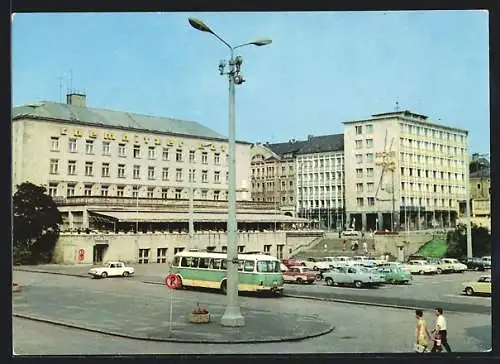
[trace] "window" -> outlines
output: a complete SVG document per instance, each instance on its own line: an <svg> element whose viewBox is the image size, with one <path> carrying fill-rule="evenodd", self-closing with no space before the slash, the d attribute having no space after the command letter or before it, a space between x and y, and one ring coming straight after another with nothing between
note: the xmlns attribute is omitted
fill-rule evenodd
<svg viewBox="0 0 500 364"><path fill-rule="evenodd" d="M203 199L207 199L207 190L202 190L201 193L201 198Z"/></svg>
<svg viewBox="0 0 500 364"><path fill-rule="evenodd" d="M213 199L215 200L219 200L220 192L221 191L214 191L213 195Z"/></svg>
<svg viewBox="0 0 500 364"><path fill-rule="evenodd" d="M110 152L110 142L108 141L103 141L102 147L103 147L102 153L104 154L102 155L108 155L112 154Z"/></svg>
<svg viewBox="0 0 500 364"><path fill-rule="evenodd" d="M375 204L375 198L373 197L368 197L367 200L368 206L374 206Z"/></svg>
<svg viewBox="0 0 500 364"><path fill-rule="evenodd" d="M210 259L208 258L199 258L198 267L198 268L202 268L205 269L209 268L209 263Z"/></svg>
<svg viewBox="0 0 500 364"><path fill-rule="evenodd" d="M366 161L369 163L373 162L373 153L367 153L366 156Z"/></svg>
<svg viewBox="0 0 500 364"><path fill-rule="evenodd" d="M257 270L258 272L269 273L276 273L280 272L280 263L277 261L257 261ZM281 249L281 255L282 257L283 251L283 249L284 245L278 245L276 250L280 251ZM283 258L277 256L278 260Z"/></svg>
<svg viewBox="0 0 500 364"><path fill-rule="evenodd" d="M92 140L86 140L86 154L94 154L93 148L94 146L94 141Z"/></svg>
<svg viewBox="0 0 500 364"><path fill-rule="evenodd" d="M51 137L51 151L59 151L59 137Z"/></svg>
<svg viewBox="0 0 500 364"><path fill-rule="evenodd" d="M361 135L362 133L362 126L355 126L355 131L356 135Z"/></svg>
<svg viewBox="0 0 500 364"><path fill-rule="evenodd" d="M206 170L202 170L202 183L208 183L208 171Z"/></svg>
<svg viewBox="0 0 500 364"><path fill-rule="evenodd" d="M133 168L133 178L136 179L140 179L140 166L138 165L134 165Z"/></svg>
<svg viewBox="0 0 500 364"><path fill-rule="evenodd" d="M254 270L255 262L250 260L245 260L244 263L244 269L242 269L246 272L253 272Z"/></svg>
<svg viewBox="0 0 500 364"><path fill-rule="evenodd" d="M363 158L362 154L357 154L355 155L356 163L361 164L363 162Z"/></svg>
<svg viewBox="0 0 500 364"><path fill-rule="evenodd" d="M271 245L264 245L263 252L266 254L270 254L271 252Z"/></svg>
<svg viewBox="0 0 500 364"><path fill-rule="evenodd" d="M177 168L176 171L176 180L177 182L181 182L183 177L182 174L182 170L181 168Z"/></svg>
<svg viewBox="0 0 500 364"><path fill-rule="evenodd" d="M363 191L363 184L361 183L357 183L356 186L356 190L358 193L362 193Z"/></svg>
<svg viewBox="0 0 500 364"><path fill-rule="evenodd" d="M75 194L75 184L68 184L67 187L67 197L73 197Z"/></svg>
<svg viewBox="0 0 500 364"><path fill-rule="evenodd" d="M155 178L155 167L149 166L148 169L148 179L150 180L154 180Z"/></svg>
<svg viewBox="0 0 500 364"><path fill-rule="evenodd" d="M154 196L154 188L152 187L148 187L147 193L147 197L149 198L153 198Z"/></svg>
<svg viewBox="0 0 500 364"><path fill-rule="evenodd" d="M76 162L75 160L72 160L68 161L68 175L76 175Z"/></svg>
<svg viewBox="0 0 500 364"><path fill-rule="evenodd" d="M119 164L118 167L118 172L117 174L119 178L125 178L125 164Z"/></svg>
<svg viewBox="0 0 500 364"><path fill-rule="evenodd" d="M137 144L133 146L133 156L135 159L139 159L140 157L140 145L137 145Z"/></svg>
<svg viewBox="0 0 500 364"><path fill-rule="evenodd" d="M93 162L85 162L85 176L93 176Z"/></svg>
<svg viewBox="0 0 500 364"><path fill-rule="evenodd" d="M139 196L139 186L133 186L132 195L133 198L138 198Z"/></svg>
<svg viewBox="0 0 500 364"><path fill-rule="evenodd" d="M208 153L206 152L202 152L202 164L207 164L208 162Z"/></svg>
<svg viewBox="0 0 500 364"><path fill-rule="evenodd" d="M196 151L193 150L189 151L189 161L190 163L194 163L195 161L195 152Z"/></svg>
<svg viewBox="0 0 500 364"><path fill-rule="evenodd" d="M174 198L177 199L181 199L182 189L176 189L175 192Z"/></svg>
<svg viewBox="0 0 500 364"><path fill-rule="evenodd" d="M169 178L168 172L169 172L168 168L164 167L162 169L162 180L167 181L168 181L168 176Z"/></svg>
<svg viewBox="0 0 500 364"><path fill-rule="evenodd" d="M108 196L109 186L105 185L102 185L101 188L101 196Z"/></svg>
<svg viewBox="0 0 500 364"><path fill-rule="evenodd" d="M124 143L120 143L118 147L119 156L122 157L126 157L126 145Z"/></svg>
<svg viewBox="0 0 500 364"><path fill-rule="evenodd" d="M220 165L220 153L214 153L214 164L216 165Z"/></svg>
<svg viewBox="0 0 500 364"><path fill-rule="evenodd" d="M156 262L159 263L166 263L167 248L157 248L157 258Z"/></svg>
<svg viewBox="0 0 500 364"><path fill-rule="evenodd" d="M357 149L361 149L362 147L362 140L356 140L355 143L355 148Z"/></svg>
<svg viewBox="0 0 500 364"><path fill-rule="evenodd" d="M237 248L238 253L243 253L244 251L245 246L243 245L238 245Z"/></svg>
<svg viewBox="0 0 500 364"><path fill-rule="evenodd" d="M182 149L177 149L176 152L176 161L178 162L182 162L183 158L182 160Z"/></svg>
<svg viewBox="0 0 500 364"><path fill-rule="evenodd" d="M124 186L117 186L117 196L120 197L124 197Z"/></svg>
<svg viewBox="0 0 500 364"><path fill-rule="evenodd" d="M91 196L92 192L92 186L91 184L87 184L85 185L84 186L84 196Z"/></svg>
<svg viewBox="0 0 500 364"><path fill-rule="evenodd" d="M168 189L166 188L162 188L162 199L167 199L168 195Z"/></svg>
<svg viewBox="0 0 500 364"><path fill-rule="evenodd" d="M373 139L366 139L366 147L368 148L372 148L373 146Z"/></svg>
<svg viewBox="0 0 500 364"><path fill-rule="evenodd" d="M151 161L152 160L156 158L155 153L155 147L153 146L149 146L148 149L148 157Z"/></svg>
<svg viewBox="0 0 500 364"><path fill-rule="evenodd" d="M148 264L149 262L149 255L150 249L139 249L139 256L138 263L141 264Z"/></svg>
<svg viewBox="0 0 500 364"><path fill-rule="evenodd" d="M370 182L368 183L367 184L367 192L373 192L374 188L374 183Z"/></svg>
<svg viewBox="0 0 500 364"><path fill-rule="evenodd" d="M214 258L210 258L209 263L209 269L220 269L221 267L221 259Z"/></svg>
<svg viewBox="0 0 500 364"><path fill-rule="evenodd" d="M357 169L356 170L356 177L359 178L363 177L363 169L359 168Z"/></svg>
<svg viewBox="0 0 500 364"><path fill-rule="evenodd" d="M162 153L162 160L164 161L168 161L169 159L169 149L164 147Z"/></svg>
<svg viewBox="0 0 500 364"><path fill-rule="evenodd" d="M368 135L369 134L373 133L373 124L367 124L365 127L365 131Z"/></svg>
<svg viewBox="0 0 500 364"><path fill-rule="evenodd" d="M220 178L220 171L214 171L214 183L221 183Z"/></svg>
<svg viewBox="0 0 500 364"><path fill-rule="evenodd" d="M373 177L374 175L374 169L372 168L368 168L366 169L367 177Z"/></svg>
<svg viewBox="0 0 500 364"><path fill-rule="evenodd" d="M276 257L280 260L284 258L283 257L284 244L278 244L277 247L277 253ZM279 262L266 262L269 263L271 263L271 265L275 265L274 269L277 267L277 270L272 270L273 271L279 272L280 271L279 266ZM268 268L269 268L269 264L268 264ZM273 264L274 263L276 264Z"/></svg>
<svg viewBox="0 0 500 364"><path fill-rule="evenodd" d="M108 177L110 176L110 172L109 163L102 163L102 177Z"/></svg>
<svg viewBox="0 0 500 364"><path fill-rule="evenodd" d="M364 205L364 199L362 198L358 198L356 199L357 201L357 206L359 207L363 207Z"/></svg>
<svg viewBox="0 0 500 364"><path fill-rule="evenodd" d="M77 151L77 142L76 138L70 138L69 141L69 152L74 153L78 152Z"/></svg>

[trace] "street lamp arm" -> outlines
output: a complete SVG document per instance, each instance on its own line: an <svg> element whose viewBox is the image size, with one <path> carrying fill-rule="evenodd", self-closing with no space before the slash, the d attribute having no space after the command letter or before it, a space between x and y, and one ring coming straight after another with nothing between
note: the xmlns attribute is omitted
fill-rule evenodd
<svg viewBox="0 0 500 364"><path fill-rule="evenodd" d="M232 53L233 51L235 49L222 38L214 32L212 34L227 46L231 51Z"/></svg>

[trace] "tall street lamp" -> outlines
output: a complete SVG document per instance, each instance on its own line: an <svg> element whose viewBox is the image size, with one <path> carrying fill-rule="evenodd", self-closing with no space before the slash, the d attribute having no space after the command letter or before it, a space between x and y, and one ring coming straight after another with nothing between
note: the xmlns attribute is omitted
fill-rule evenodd
<svg viewBox="0 0 500 364"><path fill-rule="evenodd" d="M241 64L243 60L241 56L234 57L234 50L248 45L262 46L270 44L272 41L268 39L262 39L238 45L233 47L218 35L199 19L189 18L189 24L194 28L200 31L212 34L228 47L230 50L229 71L224 72L226 62L222 60L219 64L219 71L221 75L228 75L229 87L229 125L228 156L229 160L228 169L228 212L227 235L228 239L227 250L227 305L224 313L221 319L221 325L233 327L244 326L244 318L241 314L238 299L238 257L236 237L237 230L236 209L236 178L235 147L235 84L239 85L246 81L240 73Z"/></svg>

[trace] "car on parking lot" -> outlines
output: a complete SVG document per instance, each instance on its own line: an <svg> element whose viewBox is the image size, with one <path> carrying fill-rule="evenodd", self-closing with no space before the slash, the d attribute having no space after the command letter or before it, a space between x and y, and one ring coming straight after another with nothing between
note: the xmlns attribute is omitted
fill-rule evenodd
<svg viewBox="0 0 500 364"><path fill-rule="evenodd" d="M482 294L491 295L491 289L492 291L491 282L491 275L483 275L476 281L462 283L463 291L466 295L470 296L478 294Z"/></svg>
<svg viewBox="0 0 500 364"><path fill-rule="evenodd" d="M454 268L453 264L446 262L441 259L433 258L429 258L431 259L427 259L427 263L435 265L437 274L448 273L452 273L454 272Z"/></svg>
<svg viewBox="0 0 500 364"><path fill-rule="evenodd" d="M452 266L452 271L455 272L462 273L466 271L468 266L462 263L457 259L453 258L443 258L440 260L444 263L449 264Z"/></svg>
<svg viewBox="0 0 500 364"><path fill-rule="evenodd" d="M467 267L467 269L474 270L483 271L491 268L491 262L486 261L481 258L475 257L471 257L473 258L465 258L462 263L464 263Z"/></svg>
<svg viewBox="0 0 500 364"><path fill-rule="evenodd" d="M324 261L325 260L331 263L330 265L331 267L346 266L352 261L352 257L344 256L327 256L329 257L324 257Z"/></svg>
<svg viewBox="0 0 500 364"><path fill-rule="evenodd" d="M119 261L109 261L102 266L92 267L87 273L94 278L100 278L113 277L120 276L127 277L134 274L136 270L132 267L128 266L123 262Z"/></svg>
<svg viewBox="0 0 500 364"><path fill-rule="evenodd" d="M378 273L361 267L348 266L350 267L338 267L323 273L323 277L327 286L340 285L353 285L357 288L361 288L365 286L374 287L385 283L385 279Z"/></svg>
<svg viewBox="0 0 500 364"><path fill-rule="evenodd" d="M302 266L292 266L287 270L282 273L283 277L285 283L311 284L315 282L317 277L317 272L309 268Z"/></svg>
<svg viewBox="0 0 500 364"><path fill-rule="evenodd" d="M382 267L378 267L373 269L384 278L386 283L395 284L401 284L399 283L405 284L409 283L412 278L411 274L409 272L405 271L399 267L395 266L386 266Z"/></svg>
<svg viewBox="0 0 500 364"><path fill-rule="evenodd" d="M312 257L308 258L307 258L305 262L305 266L314 270L322 271L330 269L330 262L317 258Z"/></svg>
<svg viewBox="0 0 500 364"><path fill-rule="evenodd" d="M373 260L370 258L366 256L353 256L351 262L352 265L356 263L358 263L364 266L369 267L373 266Z"/></svg>
<svg viewBox="0 0 500 364"><path fill-rule="evenodd" d="M411 260L407 263L403 265L403 270L407 271L411 274L435 274L439 271L437 271L437 266L432 264L429 264L427 261L423 260Z"/></svg>
<svg viewBox="0 0 500 364"><path fill-rule="evenodd" d="M282 263L286 266L288 267L295 266L305 266L305 263L301 260L289 258L287 259L282 259Z"/></svg>

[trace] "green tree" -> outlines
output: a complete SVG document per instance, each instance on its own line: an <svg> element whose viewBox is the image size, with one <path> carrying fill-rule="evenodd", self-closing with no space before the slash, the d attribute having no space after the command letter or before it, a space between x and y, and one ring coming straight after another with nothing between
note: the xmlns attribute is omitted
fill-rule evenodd
<svg viewBox="0 0 500 364"><path fill-rule="evenodd" d="M29 182L25 182L17 186L17 190L13 197L13 252L14 264L33 264L47 262L51 260L54 247L59 235L59 225L62 221L61 215L50 195L45 194L46 190L44 186L37 186Z"/></svg>
<svg viewBox="0 0 500 364"><path fill-rule="evenodd" d="M466 225L460 223L455 230L448 232L447 237L447 243L448 247L446 255L455 258L459 258L467 256L467 234ZM472 224L471 229L473 256L491 255L491 236L488 229Z"/></svg>
<svg viewBox="0 0 500 364"><path fill-rule="evenodd" d="M477 153L473 153L472 156L470 160L469 167L469 172L472 173L480 171L485 169L489 169L490 167L490 162L484 156Z"/></svg>

